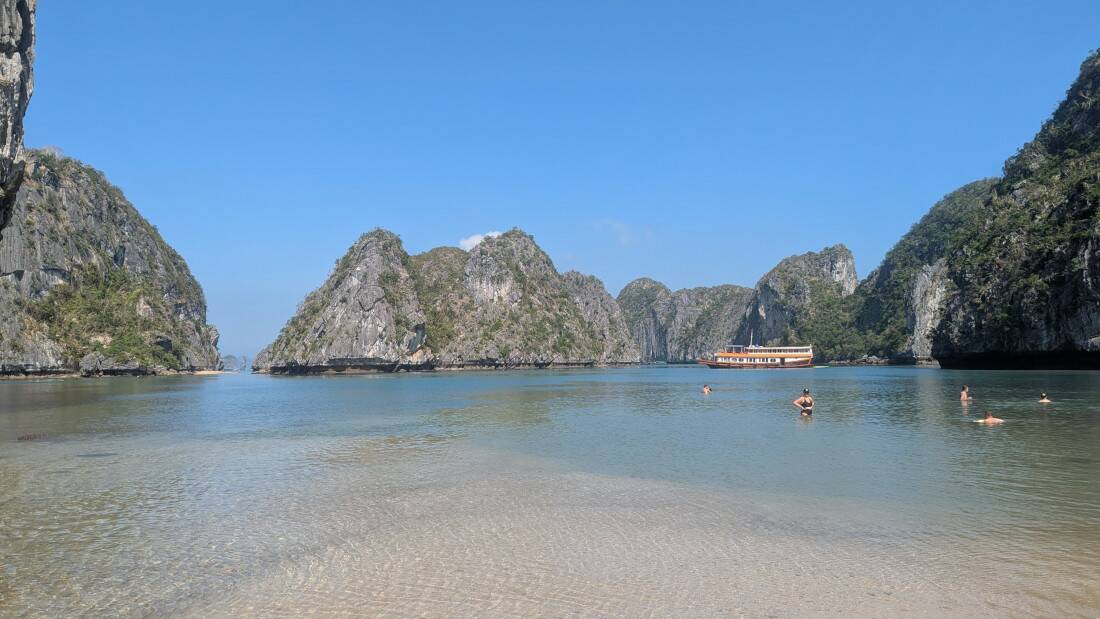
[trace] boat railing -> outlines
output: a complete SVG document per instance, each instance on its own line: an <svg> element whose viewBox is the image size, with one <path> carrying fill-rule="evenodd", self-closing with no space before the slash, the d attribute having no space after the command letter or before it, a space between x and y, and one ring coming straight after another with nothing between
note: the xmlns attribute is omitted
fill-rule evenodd
<svg viewBox="0 0 1100 619"><path fill-rule="evenodd" d="M812 346L798 346L776 347L753 346L743 347L727 347L726 352L741 352L764 353L808 353L812 352ZM736 350L730 350L732 348Z"/></svg>

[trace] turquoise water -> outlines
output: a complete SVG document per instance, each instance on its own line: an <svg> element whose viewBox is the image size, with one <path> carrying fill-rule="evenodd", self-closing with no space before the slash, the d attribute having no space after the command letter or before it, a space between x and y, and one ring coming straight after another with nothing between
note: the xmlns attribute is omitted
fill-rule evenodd
<svg viewBox="0 0 1100 619"><path fill-rule="evenodd" d="M302 378L238 376L0 382L0 614L298 614L304 611L403 615L725 615L1098 615L1100 602L1100 372L972 372L898 368L840 368L774 371L721 371L690 366L565 371L473 372ZM813 419L802 419L791 402L807 386L819 403ZM1007 420L1001 427L972 423L986 409ZM961 383L970 384L975 401L965 408L956 397ZM1037 404L1041 391L1051 394L1054 404ZM716 389L709 397L699 392L704 381Z"/></svg>

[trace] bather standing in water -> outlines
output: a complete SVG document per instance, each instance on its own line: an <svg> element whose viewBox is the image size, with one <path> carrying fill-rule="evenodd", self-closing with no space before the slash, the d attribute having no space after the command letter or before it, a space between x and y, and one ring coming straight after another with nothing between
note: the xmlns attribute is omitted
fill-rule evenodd
<svg viewBox="0 0 1100 619"><path fill-rule="evenodd" d="M810 394L809 389L804 389L802 395L792 402L794 405L800 408L801 414L805 416L811 416L813 412L814 400Z"/></svg>
<svg viewBox="0 0 1100 619"><path fill-rule="evenodd" d="M708 395L712 392L712 389L706 384L704 384L703 389L703 394Z"/></svg>
<svg viewBox="0 0 1100 619"><path fill-rule="evenodd" d="M966 402L973 399L970 394L968 385L964 385L960 393L960 401Z"/></svg>

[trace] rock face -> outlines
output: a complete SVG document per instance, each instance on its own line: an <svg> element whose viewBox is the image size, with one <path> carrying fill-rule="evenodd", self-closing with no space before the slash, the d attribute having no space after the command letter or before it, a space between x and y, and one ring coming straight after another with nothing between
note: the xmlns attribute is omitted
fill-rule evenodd
<svg viewBox="0 0 1100 619"><path fill-rule="evenodd" d="M586 320L566 281L556 270L551 260L534 242L530 236L517 229L497 237L487 238L469 252L459 274L454 263L441 253L428 253L418 262L421 297L435 318L430 324L438 333L430 335L437 365L442 367L583 365L596 363L603 358L606 347L595 327ZM434 278L442 271L449 271L455 275L442 287Z"/></svg>
<svg viewBox="0 0 1100 619"><path fill-rule="evenodd" d="M948 291L942 319L932 338L932 353L945 367L974 366L1100 366L1100 211L1100 52L1094 52L1082 64L1080 74L1065 98L1034 139L1005 163L1003 178L993 186L990 197L972 214L967 228L973 233L958 244L947 258Z"/></svg>
<svg viewBox="0 0 1100 619"><path fill-rule="evenodd" d="M0 374L66 373L146 373L180 370L214 369L221 366L216 348L219 333L205 322L206 308L202 291L183 260L101 173L76 161L33 150L27 156L26 173L9 227L0 243Z"/></svg>
<svg viewBox="0 0 1100 619"><path fill-rule="evenodd" d="M787 258L761 278L754 289L736 338L738 342L753 342L764 345L794 345L813 344L819 359L843 358L855 352L862 346L855 346L853 351L841 350L846 344L847 334L852 331L850 314L844 301L856 290L857 281L853 255L843 244L821 250Z"/></svg>
<svg viewBox="0 0 1100 619"><path fill-rule="evenodd" d="M564 280L584 318L595 332L596 340L604 345L596 361L601 364L616 363L637 363L641 361L641 352L632 335L617 301L607 291L602 281L595 277L574 271L570 271L564 274Z"/></svg>
<svg viewBox="0 0 1100 619"><path fill-rule="evenodd" d="M648 363L668 360L668 323L672 313L671 292L664 284L648 278L640 278L631 282L621 290L617 299L633 337L640 350L642 361Z"/></svg>
<svg viewBox="0 0 1100 619"><path fill-rule="evenodd" d="M888 252L882 263L858 286L857 295L856 327L865 334L869 353L898 363L929 363L933 362L932 337L940 323L951 283L948 277L948 257L964 238L972 234L970 219L989 197L997 179L985 179L967 185L944 197Z"/></svg>
<svg viewBox="0 0 1100 619"><path fill-rule="evenodd" d="M618 300L635 341L640 348L643 362L691 363L703 356L733 342L743 318L752 289L730 285L684 289L673 292L659 282L648 278L641 278L631 282L620 292Z"/></svg>
<svg viewBox="0 0 1100 619"><path fill-rule="evenodd" d="M415 287L408 269L409 258L397 237L388 231L377 229L360 238L337 264L332 274L322 286L308 296L274 342L257 356L254 366L277 369L290 373L316 372L335 367L341 368L394 370L426 365L428 353L425 349L425 317L416 298Z"/></svg>
<svg viewBox="0 0 1100 619"><path fill-rule="evenodd" d="M331 371L485 367L535 367L637 362L637 350L626 334L619 312L599 281L579 274L562 276L530 236L517 229L485 240L468 252L446 246L410 258L395 235L382 229L363 236L340 262L324 285L310 295L274 342L254 361L255 370L279 373L301 373Z"/></svg>
<svg viewBox="0 0 1100 619"><path fill-rule="evenodd" d="M23 120L33 89L32 66L34 55L36 0L0 0L0 239L11 218L24 172L23 131Z"/></svg>

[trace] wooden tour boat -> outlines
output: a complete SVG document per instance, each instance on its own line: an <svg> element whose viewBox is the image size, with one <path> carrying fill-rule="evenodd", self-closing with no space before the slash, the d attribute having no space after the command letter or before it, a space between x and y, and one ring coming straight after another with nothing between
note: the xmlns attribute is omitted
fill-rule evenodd
<svg viewBox="0 0 1100 619"><path fill-rule="evenodd" d="M711 368L802 368L812 367L813 351L812 346L800 346L768 347L751 344L747 346L739 345L728 346L722 351L716 352L711 357L697 360L699 363Z"/></svg>

